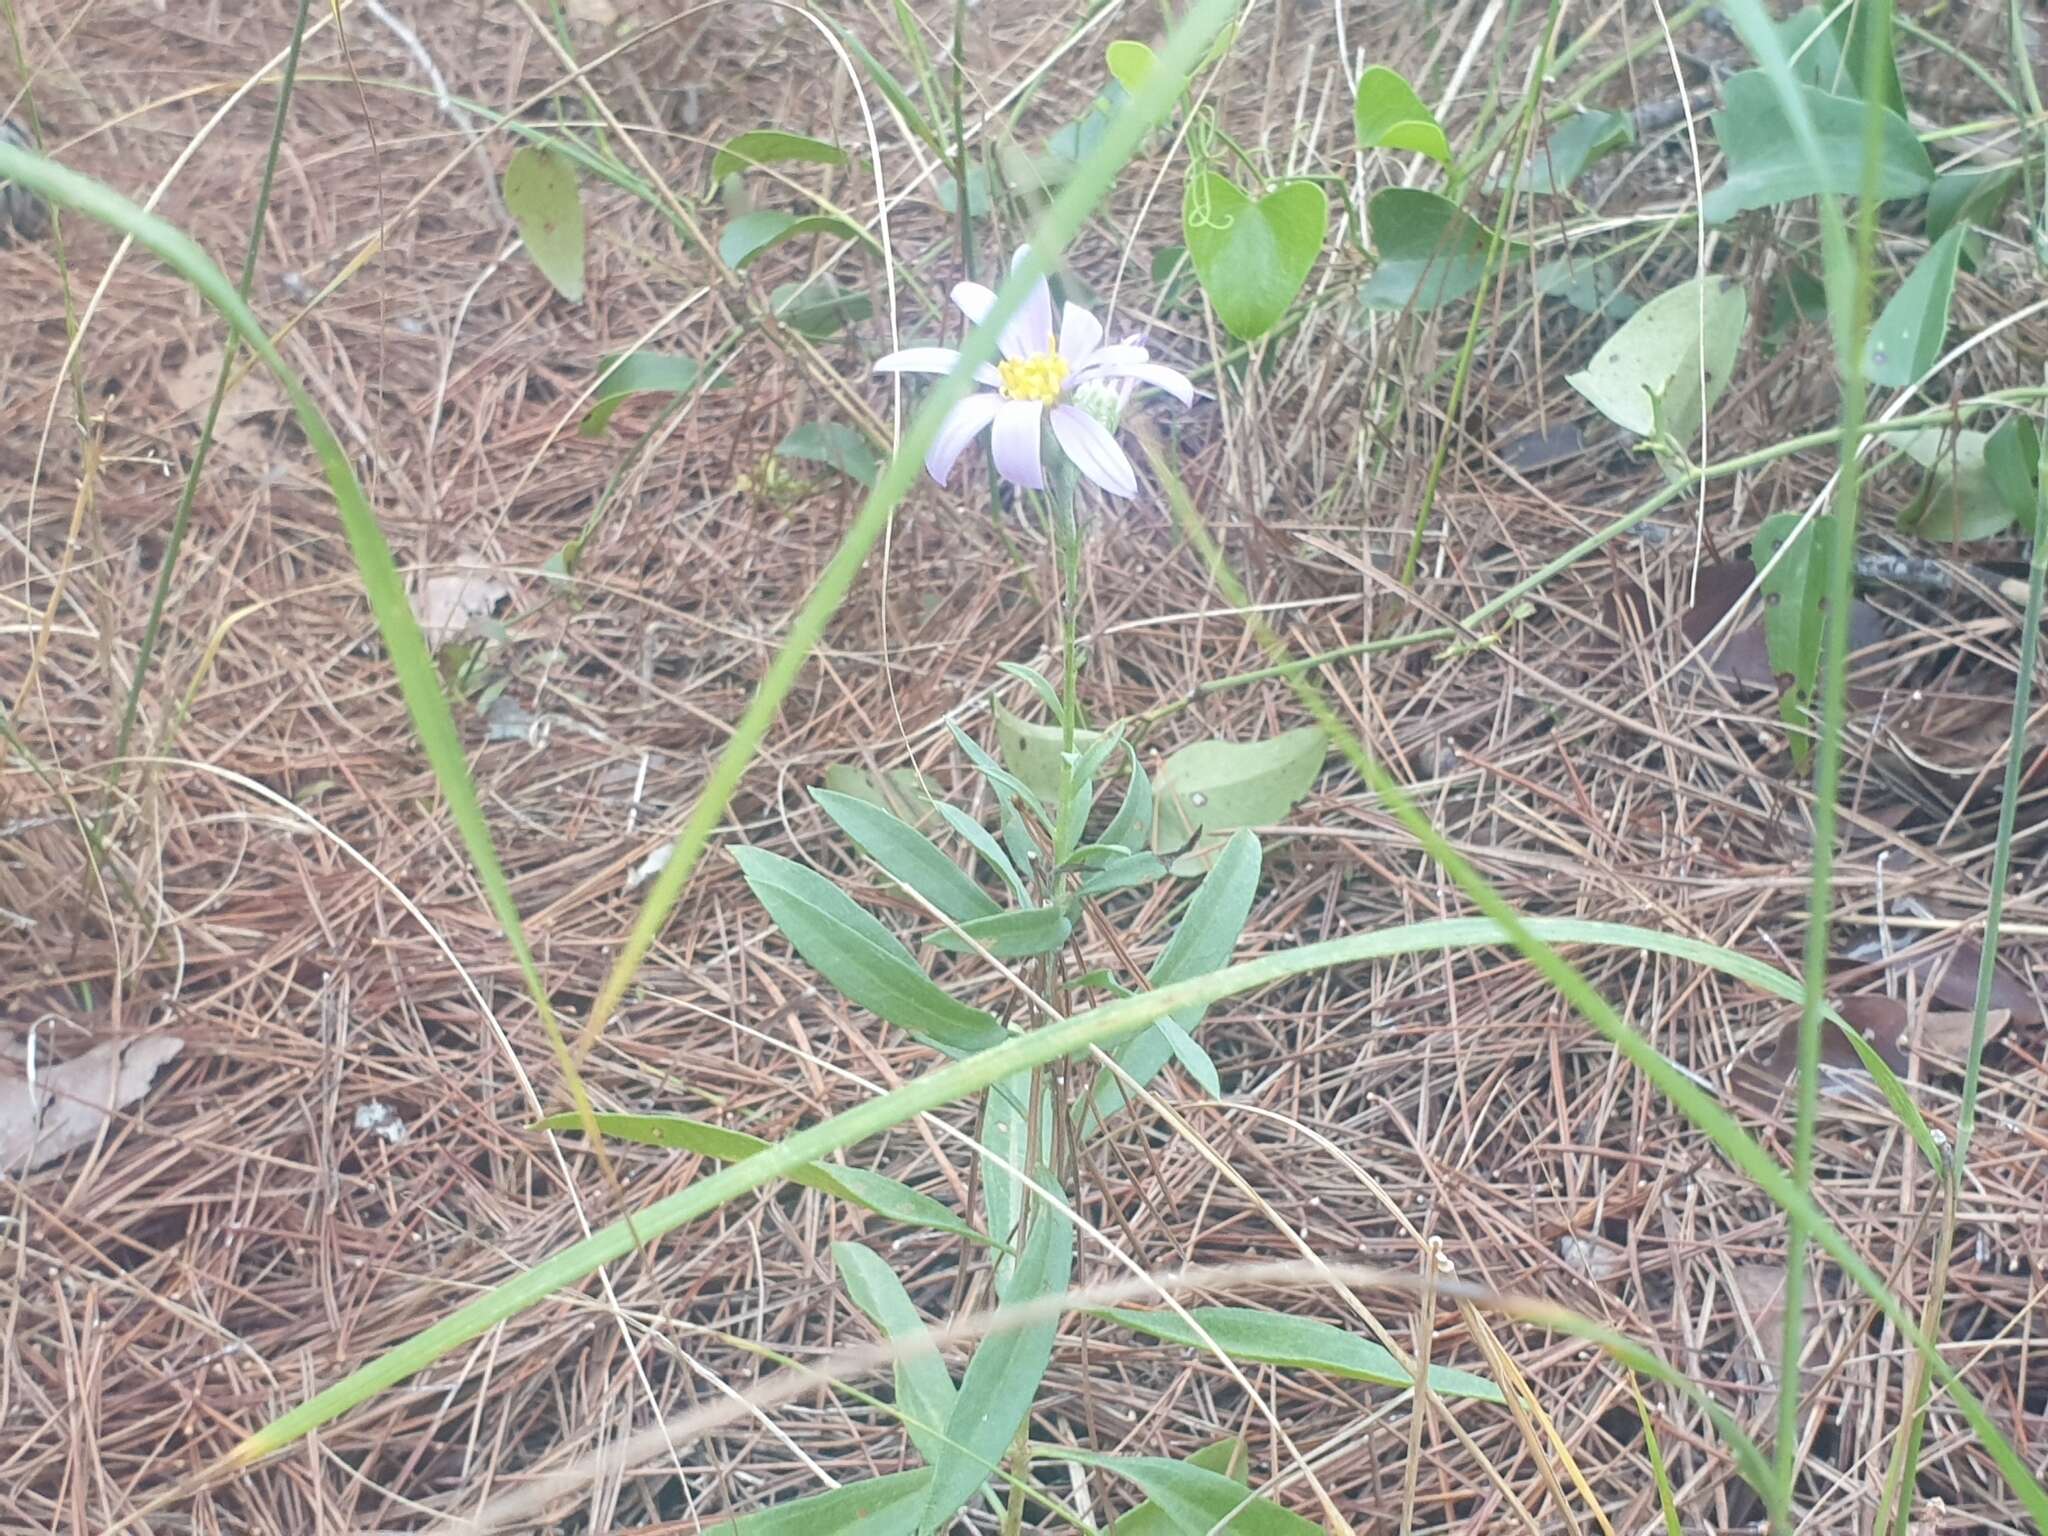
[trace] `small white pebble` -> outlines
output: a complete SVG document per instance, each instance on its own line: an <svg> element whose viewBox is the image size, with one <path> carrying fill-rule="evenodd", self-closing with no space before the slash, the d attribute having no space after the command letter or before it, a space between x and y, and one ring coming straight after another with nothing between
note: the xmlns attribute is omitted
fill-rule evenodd
<svg viewBox="0 0 2048 1536"><path fill-rule="evenodd" d="M354 1117L354 1127L357 1132L375 1134L391 1145L400 1145L407 1139L408 1131L403 1120L390 1107L379 1100L370 1100L359 1107Z"/></svg>

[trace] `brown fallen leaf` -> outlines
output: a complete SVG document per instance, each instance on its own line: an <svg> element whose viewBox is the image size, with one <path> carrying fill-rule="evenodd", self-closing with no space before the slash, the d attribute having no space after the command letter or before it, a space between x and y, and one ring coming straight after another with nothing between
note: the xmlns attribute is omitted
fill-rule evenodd
<svg viewBox="0 0 2048 1536"><path fill-rule="evenodd" d="M1786 1270L1782 1264L1739 1264L1732 1267L1731 1276L1740 1314L1738 1321L1747 1325L1732 1357L1740 1371L1767 1385L1777 1379L1784 1315ZM1810 1331L1817 1309L1813 1287L1809 1284L1802 1299Z"/></svg>
<svg viewBox="0 0 2048 1536"><path fill-rule="evenodd" d="M466 635L474 619L491 616L500 604L512 597L512 589L482 566L480 556L472 551L463 553L454 569L425 578L414 593L413 609L429 648L436 649Z"/></svg>
<svg viewBox="0 0 2048 1536"><path fill-rule="evenodd" d="M126 1041L107 1041L70 1060L38 1067L31 1085L22 1056L12 1051L0 1057L0 1173L31 1171L95 1140L110 1117L142 1097L160 1068L181 1053L183 1040L171 1035L150 1035Z"/></svg>
<svg viewBox="0 0 2048 1536"><path fill-rule="evenodd" d="M223 401L215 432L214 443L248 471L266 471L277 456L264 430L253 418L288 412L290 405L268 372L260 366L232 385ZM165 392L179 413L196 427L203 424L221 368L224 349L217 345L192 351L183 364L164 378ZM246 365L246 356L236 366Z"/></svg>

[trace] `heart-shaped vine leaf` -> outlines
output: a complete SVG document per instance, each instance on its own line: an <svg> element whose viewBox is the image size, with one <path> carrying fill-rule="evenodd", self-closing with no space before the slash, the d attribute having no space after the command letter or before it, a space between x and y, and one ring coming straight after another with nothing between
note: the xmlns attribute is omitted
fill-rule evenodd
<svg viewBox="0 0 2048 1536"><path fill-rule="evenodd" d="M1388 67L1374 65L1360 75L1354 107L1355 125L1361 144L1369 148L1385 148L1420 152L1448 167L1452 160L1447 139L1433 112L1401 75Z"/></svg>
<svg viewBox="0 0 2048 1536"><path fill-rule="evenodd" d="M1256 201L1225 177L1203 169L1188 178L1183 209L1184 240L1199 283L1226 329L1239 340L1252 340L1274 329L1302 288L1323 247L1328 225L1328 201L1320 186L1305 180L1283 184Z"/></svg>
<svg viewBox="0 0 2048 1536"><path fill-rule="evenodd" d="M1396 187L1376 193L1367 212L1379 261L1362 292L1362 302L1370 308L1427 312L1473 293L1484 279L1490 254L1501 244L1492 233L1448 199L1426 190ZM1495 266L1525 254L1527 248L1510 242L1494 256Z"/></svg>

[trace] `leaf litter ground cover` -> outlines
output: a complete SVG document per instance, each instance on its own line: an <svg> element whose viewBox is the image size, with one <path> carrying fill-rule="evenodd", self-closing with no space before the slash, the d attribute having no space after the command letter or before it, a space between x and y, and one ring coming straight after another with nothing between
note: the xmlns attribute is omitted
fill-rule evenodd
<svg viewBox="0 0 2048 1536"><path fill-rule="evenodd" d="M118 793L104 789L126 684L221 339L153 263L130 260L81 351L98 436L41 449L65 341L49 243L0 252L23 328L4 419L15 609L3 928L10 1034L57 1068L184 1048L87 1118L90 1140L11 1179L19 1346L0 1510L23 1528L109 1527L244 1433L618 1211L585 1156L527 1129L565 1101L423 765L312 464L255 375L234 393ZM901 309L878 259L863 121L803 28L653 28L590 87L643 139L687 222L556 156L515 178L509 131L487 141L503 211L466 135L548 92L519 122L592 120L518 16L408 18L444 85L373 19L348 23L365 98L331 85L300 97L287 141L323 149L280 199L251 292L279 329L333 277L294 343L355 437L388 536L446 634L466 748L556 999L573 1026L632 916L627 881L686 810L887 445L888 404L864 382L893 313L903 340L938 331L959 266L957 211L881 124ZM1693 226L1559 237L1560 218L1689 205L1695 186L1679 128L1592 133L1524 178L1519 221L1487 237L1503 196L1443 164L1470 151L1490 59L1530 56L1529 19L1467 44L1347 19L1383 79L1297 141L1292 103L1350 89L1328 16L1254 14L1208 98L1255 163L1212 156L1249 222L1222 241L1180 199L1182 165L1151 145L1065 274L1089 304L1120 312L1174 366L1204 372L1198 411L1162 424L1182 473L1269 617L1302 653L1354 646L1425 622L1403 608L1396 571L1441 442L1443 399L1478 295L1469 383L1436 481L1417 607L1458 619L1661 488L1677 460L1631 452L1643 415L1563 464L1513 473L1491 442L1603 416L1566 381L1594 370L1634 314L1701 277ZM1505 950L1426 954L1292 981L1205 1015L1155 1083L1185 1124L1133 1112L1112 1123L1069 1194L1146 1270L1295 1255L1411 1273L1428 1238L1465 1280L1577 1308L1679 1361L1752 1431L1763 1433L1784 1221ZM1808 817L1776 674L1807 668L1685 666L1699 616L1694 565L1748 567L1767 514L1802 511L1830 468L1824 449L1714 482L1549 582L1480 641L1367 652L1329 665L1339 716L1417 788L1442 829L1523 910L1653 926L1796 967ZM990 1267L914 1213L959 1209L977 1174L966 1106L697 1223L272 1462L195 1497L221 1529L305 1529L467 1509L484 1483L580 1465L719 1383L761 1382L763 1349L799 1358L877 1336L874 1290L851 1293L833 1245L882 1255L915 1314L939 1321L989 1301ZM1978 953L2023 566L1998 412L1895 444L1870 493L1866 552L1920 564L1865 588L1878 621L1853 663L1836 968L1930 1117L1952 1123L1957 979ZM808 792L819 784L890 803L931 837L933 796L997 818L943 725L999 749L996 702L1042 729L1045 703L999 663L1059 670L1043 534L984 495L919 492L747 776L726 836L847 887L980 1017L1003 1004L973 955L919 943L932 924ZM1191 860L1231 753L1284 759L1285 794L1253 774L1263 850L1237 957L1465 911L1282 686L1202 691L1266 660L1179 540L1156 493L1097 520L1089 536L1085 691L1091 722L1150 718L1135 763L1162 787L1141 850ZM1515 1528L1517 1503L1554 1520L1552 1450L1482 1403L1453 1401L1410 1449L1408 1409L1383 1384L1250 1359L1253 1395L1210 1356L1095 1319L1069 1318L1048 1350L1033 1432L1076 1455L1140 1458L1042 1482L1101 1526L1146 1500L1227 1513L1195 1456L1230 1436L1263 1489L1299 1457L1359 1529L1399 1509L1413 1456L1416 1529ZM610 1144L635 1206L927 1069L932 1053L821 986L734 863L701 871L585 1071L600 1109L685 1116L739 1139ZM2044 1427L2025 1364L2034 1348L2039 1161L2038 843L2022 841L1967 1219L1950 1252L1946 1324L1973 1384L2023 1443ZM1713 300L1739 283L1745 318L1651 357L1665 427L1688 457L1764 448L1833 421L1825 319L1779 303L1801 218L1753 199L1793 195L1780 144L1699 167L1718 224ZM848 1397L818 1396L616 1471L559 1507L565 1531L712 1518L919 1466L910 1437ZM2043 342L2018 206L1925 230L1888 203L1873 377L1983 336L1941 383L1965 395L2030 382ZM1624 951L1579 956L1601 989L1773 1145L1788 1142L1786 1005L1697 967ZM202 121L171 102L193 38L165 37L138 70L110 16L38 35L61 158L140 197ZM1899 1417L1903 1359L1832 1269L1818 1269L1808 1519L1864 1519ZM1932 1190L1912 1166L1868 1074L1831 1046L1819 1164L1830 1212L1911 1296L1927 1283ZM1641 1421L1613 1361L1493 1315L1593 1497L1618 1530L1656 1518ZM1022 224L1100 132L1101 37L1047 77L1016 126L977 141L969 210ZM231 114L172 186L163 208L233 269L267 118ZM1687 1518L1716 1526L1758 1517L1711 1429L1682 1398L1652 1393ZM1013 12L968 37L975 99L1007 100L1080 18ZM1919 1480L1953 1519L2010 1520L2008 1493L1939 1409ZM1753 62L1711 24L1679 33L1686 73L1590 97L1635 123ZM1168 941L1197 871L1109 896L1131 973L1171 980ZM933 9L923 60L888 28L846 23L914 109L940 90L950 8ZM1906 84L1959 123L2005 110L1932 43ZM1184 289L1170 309L1133 276L1187 249L1197 282L1223 286L1248 241L1275 259L1237 294ZM1302 1297L1231 1289L1189 1305L1289 1311L1383 1349L1327 1288ZM1430 1358L1493 1381L1478 1319L1440 1298ZM204 69L232 81L269 69L283 20L204 43ZM1613 277L1530 302L1532 265L1606 263ZM67 218L74 278L104 266L112 237ZM974 277L992 282L1022 228L978 228ZM1422 1308L1391 1292L1369 1305L1413 1349ZM577 5L566 24L581 58L621 36ZM1965 56L1999 58L1981 19L1941 21ZM1119 1274L1100 1243L1077 1241L1077 1280ZM1601 40L1562 83L1589 80L1622 42ZM538 248L498 260L515 228L539 220ZM389 1105L402 1139L364 1129L363 1107ZM331 35L307 68L346 78ZM1325 1518L1298 1480L1270 1496Z"/></svg>

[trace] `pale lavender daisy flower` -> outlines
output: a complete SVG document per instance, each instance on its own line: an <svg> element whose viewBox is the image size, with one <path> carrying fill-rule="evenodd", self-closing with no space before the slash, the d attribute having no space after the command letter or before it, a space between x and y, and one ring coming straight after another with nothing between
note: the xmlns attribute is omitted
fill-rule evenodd
<svg viewBox="0 0 2048 1536"><path fill-rule="evenodd" d="M943 486L964 449L985 428L990 430L991 454L999 474L1018 486L1041 491L1046 483L1041 454L1042 428L1047 419L1063 455L1086 477L1111 495L1130 498L1137 490L1136 471L1111 432L1134 385L1144 382L1169 392L1184 405L1193 404L1194 387L1182 373L1153 362L1136 337L1106 346L1102 326L1087 310L1067 302L1056 330L1048 284L1041 278L998 339L1003 361L976 369L976 380L992 389L966 397L948 413L925 459L927 471ZM950 373L960 360L957 350L920 346L892 353L875 363L876 372ZM995 293L981 284L961 281L952 290L953 300L973 324L979 324L995 304Z"/></svg>

